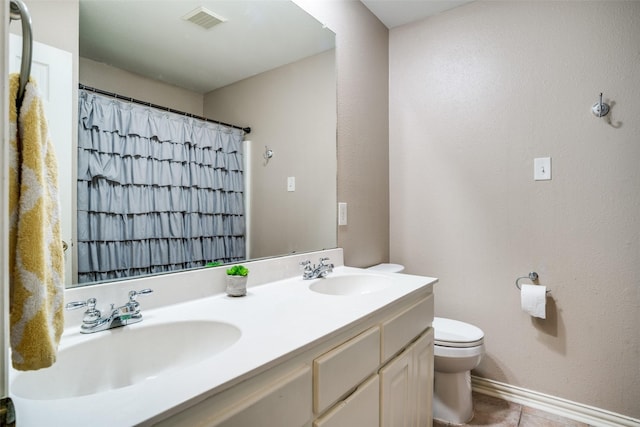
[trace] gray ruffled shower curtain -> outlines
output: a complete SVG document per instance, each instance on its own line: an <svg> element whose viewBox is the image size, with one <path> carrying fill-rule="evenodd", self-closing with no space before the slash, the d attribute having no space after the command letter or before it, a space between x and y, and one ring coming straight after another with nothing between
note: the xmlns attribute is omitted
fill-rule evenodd
<svg viewBox="0 0 640 427"><path fill-rule="evenodd" d="M203 266L212 261L230 263L245 259L245 230L242 146L243 134L242 130L104 96L80 89L79 100L77 210L78 278L79 283L135 276Z"/></svg>

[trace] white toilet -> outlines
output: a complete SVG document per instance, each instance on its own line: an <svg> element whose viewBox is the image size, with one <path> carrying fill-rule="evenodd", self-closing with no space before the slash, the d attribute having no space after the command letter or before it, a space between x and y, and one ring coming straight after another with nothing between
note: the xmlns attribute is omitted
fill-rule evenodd
<svg viewBox="0 0 640 427"><path fill-rule="evenodd" d="M434 346L434 384L433 415L434 419L452 424L465 424L473 418L473 411L471 381L470 371L477 367L484 353L484 332L475 326L456 320L435 317L433 323L435 337Z"/></svg>
<svg viewBox="0 0 640 427"><path fill-rule="evenodd" d="M404 271L404 266L399 264L383 263L372 266L370 268L369 266L368 270L380 272L391 273L400 273Z"/></svg>
<svg viewBox="0 0 640 427"><path fill-rule="evenodd" d="M434 344L434 381L433 418L442 421L452 424L465 424L473 418L473 410L470 371L477 367L484 353L484 334L482 330L475 326L463 322L445 318L435 317L433 323L435 339ZM399 273L404 270L404 266L397 264L379 264L369 268L370 270L391 273Z"/></svg>

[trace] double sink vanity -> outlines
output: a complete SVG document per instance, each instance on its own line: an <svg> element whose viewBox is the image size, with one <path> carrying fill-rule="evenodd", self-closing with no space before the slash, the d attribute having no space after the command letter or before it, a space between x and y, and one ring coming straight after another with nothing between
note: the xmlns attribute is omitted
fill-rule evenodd
<svg viewBox="0 0 640 427"><path fill-rule="evenodd" d="M437 278L376 272L343 266L342 250L337 249L244 263L251 271L246 297L229 297L224 292L224 268L205 269L66 290L66 302L96 298L98 307L120 302L131 291L154 290L138 300L144 321L91 334L79 333L83 310L69 311L55 366L36 372L11 372L10 387L19 426L120 426L143 425L189 426L312 426L317 427L406 425L401 420L413 419L412 425L430 425L433 378L433 287ZM299 264L307 260L315 261L326 256L337 266L324 278L303 280Z"/></svg>

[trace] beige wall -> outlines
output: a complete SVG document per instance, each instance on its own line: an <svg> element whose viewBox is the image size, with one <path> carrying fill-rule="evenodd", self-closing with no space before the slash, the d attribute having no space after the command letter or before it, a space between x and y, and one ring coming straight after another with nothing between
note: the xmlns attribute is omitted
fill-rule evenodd
<svg viewBox="0 0 640 427"><path fill-rule="evenodd" d="M295 252L301 252L336 246L336 107L335 52L332 50L261 74L207 94L204 99L204 114L222 121L253 128L245 139L250 140L250 206L249 259ZM287 191L287 177L295 177L296 187L294 192ZM263 157L267 145L275 154L267 163Z"/></svg>
<svg viewBox="0 0 640 427"><path fill-rule="evenodd" d="M390 132L391 260L405 264L409 272L440 277L436 292L436 315L472 322L485 330L487 354L475 374L638 418L640 414L640 271L640 50L640 2L606 1L596 2L479 1L390 32ZM546 320L534 320L520 310L515 278L537 270L541 283L551 288ZM533 158L552 156L552 181L533 181ZM601 91L613 107L609 119L598 119L589 112Z"/></svg>
<svg viewBox="0 0 640 427"><path fill-rule="evenodd" d="M80 58L79 82L85 85L158 105L201 116L203 115L203 95L198 93L151 79L117 68L85 58Z"/></svg>
<svg viewBox="0 0 640 427"><path fill-rule="evenodd" d="M32 18L32 32L34 40L72 53L74 58L74 68L77 72L78 42L79 29L78 25L79 13L79 0L23 0ZM22 34L21 21L12 21L10 28L10 32L20 35Z"/></svg>
<svg viewBox="0 0 640 427"><path fill-rule="evenodd" d="M388 120L388 30L361 2L349 0L326 1L308 0L295 0L298 4L336 33L337 100L338 123L337 130L338 182L337 192L339 201L348 203L348 225L338 227L338 246L344 248L345 265L361 267L388 261L389 253L389 205Z"/></svg>

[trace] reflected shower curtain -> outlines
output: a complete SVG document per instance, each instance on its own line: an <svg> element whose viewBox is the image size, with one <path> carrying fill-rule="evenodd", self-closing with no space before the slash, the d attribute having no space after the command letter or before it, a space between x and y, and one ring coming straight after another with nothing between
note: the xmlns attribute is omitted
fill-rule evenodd
<svg viewBox="0 0 640 427"><path fill-rule="evenodd" d="M104 96L80 89L79 100L77 211L78 274L80 283L105 280L202 266L211 261L227 263L245 259L245 226L243 192L242 130Z"/></svg>

